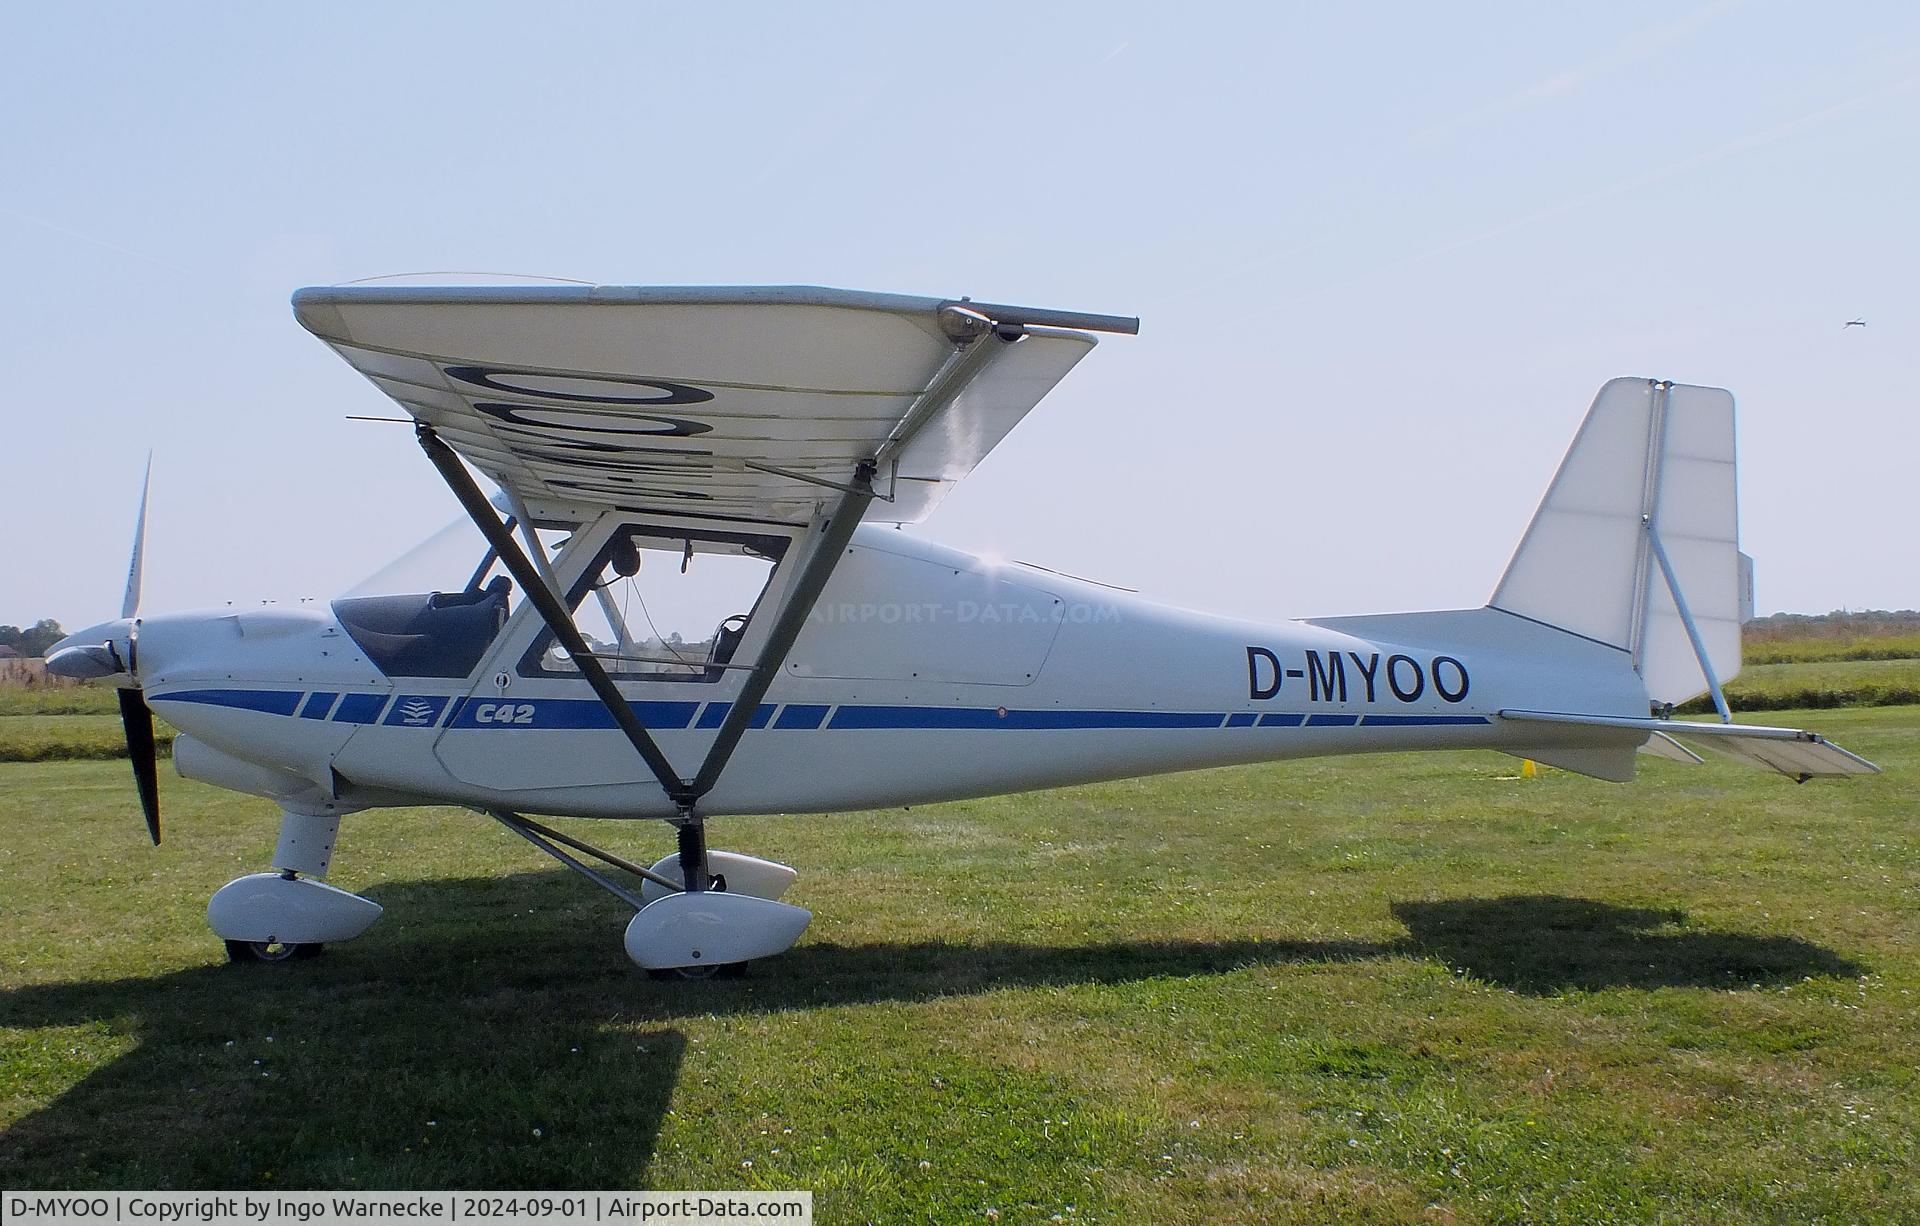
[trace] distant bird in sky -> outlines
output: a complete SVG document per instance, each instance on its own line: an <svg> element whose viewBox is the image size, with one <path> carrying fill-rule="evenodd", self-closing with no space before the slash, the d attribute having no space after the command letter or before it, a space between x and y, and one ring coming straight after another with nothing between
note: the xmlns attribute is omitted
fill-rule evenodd
<svg viewBox="0 0 1920 1226"><path fill-rule="evenodd" d="M1866 326L1866 320L1857 318L1844 322L1843 329L1857 326L1862 327Z"/></svg>

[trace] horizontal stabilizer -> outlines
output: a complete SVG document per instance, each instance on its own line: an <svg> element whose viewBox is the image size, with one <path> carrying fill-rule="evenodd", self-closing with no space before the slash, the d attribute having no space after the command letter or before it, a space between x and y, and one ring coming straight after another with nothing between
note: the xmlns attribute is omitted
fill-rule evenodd
<svg viewBox="0 0 1920 1226"><path fill-rule="evenodd" d="M1701 757L1663 731L1655 731L1640 749L1641 753L1686 765L1697 765L1704 761Z"/></svg>
<svg viewBox="0 0 1920 1226"><path fill-rule="evenodd" d="M1773 769L1800 781L1817 776L1842 776L1880 773L1877 766L1812 732L1787 728L1529 711L1502 710L1499 718L1512 722L1585 726L1600 729L1644 729L1652 736L1667 736L1694 740L1703 747L1749 763Z"/></svg>
<svg viewBox="0 0 1920 1226"><path fill-rule="evenodd" d="M1879 773L1877 766L1813 733L1800 733L1801 739L1781 739L1750 736L1726 736L1701 738L1700 743L1706 748L1745 762L1775 770L1801 781L1817 776L1841 776Z"/></svg>

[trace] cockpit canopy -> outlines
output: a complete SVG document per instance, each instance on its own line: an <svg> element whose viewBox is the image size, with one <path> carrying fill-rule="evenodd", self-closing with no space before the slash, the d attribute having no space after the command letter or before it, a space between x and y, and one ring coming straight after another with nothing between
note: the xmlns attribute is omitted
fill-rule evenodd
<svg viewBox="0 0 1920 1226"><path fill-rule="evenodd" d="M628 523L602 527L543 523L536 533L546 565L569 575L563 598L588 646L613 676L658 681L718 681L724 676L788 542L785 536ZM424 541L332 604L335 617L370 661L389 677L465 678L477 669L508 622L512 584L502 564L469 521L462 519ZM577 675L574 664L543 627L511 666L524 675ZM595 557L570 564L561 559L581 534L594 542Z"/></svg>
<svg viewBox="0 0 1920 1226"><path fill-rule="evenodd" d="M342 598L333 602L332 609L337 620L374 666L390 677L465 678L475 669L507 620L511 579L500 575L478 590Z"/></svg>

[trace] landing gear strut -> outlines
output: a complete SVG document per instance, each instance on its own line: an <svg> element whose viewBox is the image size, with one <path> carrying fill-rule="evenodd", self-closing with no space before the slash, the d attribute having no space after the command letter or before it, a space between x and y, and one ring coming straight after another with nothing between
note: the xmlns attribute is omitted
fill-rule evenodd
<svg viewBox="0 0 1920 1226"><path fill-rule="evenodd" d="M710 875L705 841L704 822L689 816L677 823L677 865L685 894L696 894L706 891L725 892L725 878ZM725 973L739 973L743 968L743 963L711 964L646 968L649 977L658 980L702 980L715 978Z"/></svg>
<svg viewBox="0 0 1920 1226"><path fill-rule="evenodd" d="M704 828L704 822L690 816L678 823L678 853L683 889L690 894L710 889ZM719 888L724 889L724 883Z"/></svg>

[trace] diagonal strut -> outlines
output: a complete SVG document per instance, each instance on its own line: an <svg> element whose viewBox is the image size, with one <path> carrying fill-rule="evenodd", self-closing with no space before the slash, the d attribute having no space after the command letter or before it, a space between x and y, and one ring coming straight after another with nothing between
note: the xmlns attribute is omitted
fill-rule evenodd
<svg viewBox="0 0 1920 1226"><path fill-rule="evenodd" d="M674 804L684 810L690 808L697 796L678 775L645 726L592 653L559 597L553 592L464 467L457 454L440 439L431 425L420 421L415 430L421 446L462 505L621 730L643 758Z"/></svg>

